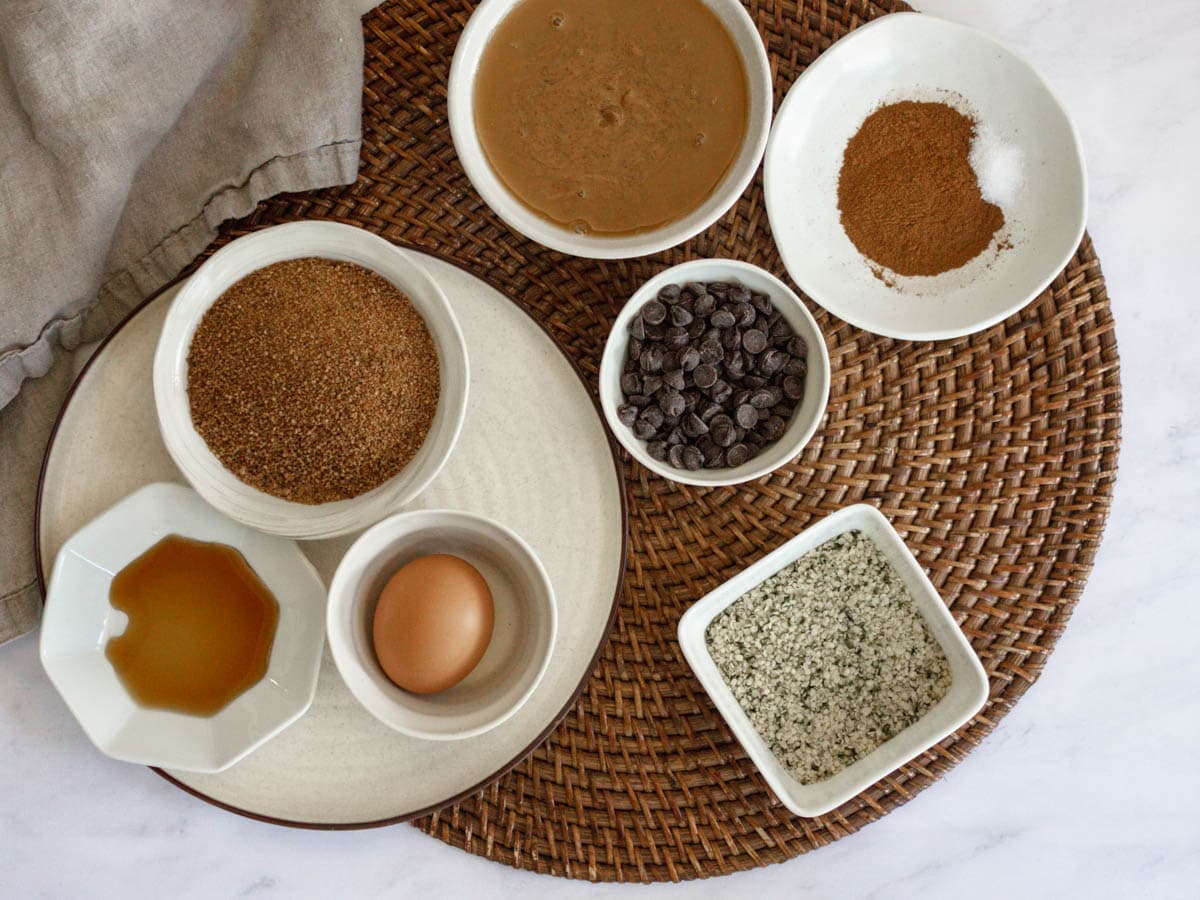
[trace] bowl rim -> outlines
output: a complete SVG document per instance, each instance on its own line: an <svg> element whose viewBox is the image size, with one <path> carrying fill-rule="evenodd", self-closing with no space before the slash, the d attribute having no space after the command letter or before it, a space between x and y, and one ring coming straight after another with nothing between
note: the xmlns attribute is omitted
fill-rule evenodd
<svg viewBox="0 0 1200 900"><path fill-rule="evenodd" d="M462 431L469 401L470 359L462 329L443 289L413 255L368 230L338 222L307 220L265 227L238 238L214 253L180 287L163 322L153 355L152 376L156 415L163 442L182 475L204 500L230 518L268 533L295 539L326 539L359 530L416 498L438 475L453 452ZM218 266L252 253L264 240L277 243L250 271L285 260L309 256L338 259L338 255L324 256L318 249L297 253L283 240L296 237L317 244L343 243L363 253L388 259L423 296L422 303L435 308L442 321L434 323L418 308L439 352L442 385L437 416L443 416L443 451L422 461L423 469L413 470L411 462L385 482L355 497L321 504L302 504L268 494L244 482L215 456L191 423L186 382L186 350L201 319L225 290L215 291L203 281ZM415 292L365 260L349 260L381 276L409 295ZM447 392L446 366L452 366L461 391ZM227 477L237 483L238 496L231 498L218 481ZM183 305L198 296L196 309L185 314ZM398 480L412 478L402 491L397 489Z"/></svg>
<svg viewBox="0 0 1200 900"><path fill-rule="evenodd" d="M784 281L765 269L742 260L714 257L691 260L659 271L641 285L623 305L610 329L602 354L598 380L599 399L609 430L621 445L645 468L671 481L696 487L728 487L752 481L771 473L799 455L808 444L824 420L831 390L831 364L824 335L815 319L799 296ZM615 385L619 394L620 370L628 340L626 331L629 322L640 308L666 283L681 283L695 279L688 276L695 270L714 266L721 270L722 276L737 281L742 274L765 281L775 293L771 301L781 300L795 309L816 340L808 341L809 335L802 335L809 345L809 374L806 378L806 392L814 373L818 376L815 381L824 388L819 406L797 439L789 443L786 455L777 460L773 454L762 453L736 469L687 471L676 469L651 457L645 449L645 442L637 438L618 420L610 386ZM814 356L819 357L820 365L813 367ZM771 446L779 446L782 438ZM718 473L739 472L734 475Z"/></svg>
<svg viewBox="0 0 1200 900"><path fill-rule="evenodd" d="M278 652L295 656L299 649L280 650L279 631L285 616L308 614L314 616L316 638L311 649L311 666L306 666L305 683L298 682L280 693L297 701L296 707L234 752L223 755L213 766L149 755L117 754L92 731L96 723L77 712L78 695L63 686L57 676L57 661L64 655L53 650L58 617L47 617L38 639L38 658L45 673L92 744L106 756L126 762L203 773L218 773L231 767L296 722L309 710L316 694L324 642L324 625L321 607L325 597L325 585L311 562L292 539L259 532L212 507L193 489L177 482L157 481L142 485L97 513L67 538L57 552L46 588L46 609L58 592L54 585L67 558L79 555L74 548L81 536L111 516L123 516L142 503L159 502L178 520L181 509L200 510L211 522L227 518L245 533L274 545L273 549L261 544L256 551L225 537L192 538L234 546L259 576L263 577L253 562L263 551L290 555L287 565L295 570L295 578L307 581L318 601L311 603L292 591L287 592L291 602L281 601L277 591L271 591L279 607L279 620L266 673L261 680L243 691L215 714L201 717L166 709L145 706L125 691L135 710L133 716L152 715L163 728L176 723L195 728L197 720L210 730L218 727L217 718L229 708L253 706L260 700L255 688L274 681L272 674ZM170 535L181 533L174 528L159 535L146 529L144 546L125 565ZM197 519L189 512L187 518L189 525L196 525ZM200 521L198 530L205 530L206 523Z"/></svg>
<svg viewBox="0 0 1200 900"><path fill-rule="evenodd" d="M821 518L761 558L742 569L692 604L680 619L676 634L684 657L724 721L781 802L794 813L807 818L826 814L926 751L970 721L985 706L991 687L982 663L927 574L888 517L872 504L855 502ZM725 682L707 646L706 631L713 620L748 591L828 540L865 526L885 533L887 543L898 549L902 566L889 559L889 563L904 580L904 569L920 591L909 590L912 602L923 619L934 618L945 626L948 637L944 640L926 623L927 628L949 661L956 657L965 664L964 698L945 725L928 730L913 752L901 751L894 746L872 766L861 768L858 776L820 803L799 796L765 759L786 771L782 762L770 751ZM949 696L954 687L953 681L946 695L918 719L843 771L864 762L920 727ZM799 788L812 789L841 774ZM866 536L883 552L887 550L871 534Z"/></svg>
<svg viewBox="0 0 1200 900"><path fill-rule="evenodd" d="M805 270L798 262L804 254L801 249L790 249L781 242L776 242L777 250L790 276L804 294L832 314L852 325L870 333L901 340L924 341L942 341L968 336L990 328L1022 309L1043 293L1068 264L1077 251L1085 233L1089 207L1089 182L1086 161L1078 128L1058 94L1035 66L1005 43L982 30L937 16L913 11L903 11L888 14L858 27L837 41L805 68L789 88L775 116L763 161L763 192L768 221L780 220L788 214L778 191L771 191L773 162L783 141L778 127L792 109L802 104L804 79L828 62L853 51L862 35L878 30L912 25L942 29L959 35L968 34L994 46L1014 66L1023 69L1046 93L1064 120L1072 140L1073 157L1079 169L1080 187L1073 237L1061 260L1025 297L1018 295L1001 309L978 320L976 324L959 327L921 330L887 328L858 315L854 305L823 295L801 277Z"/></svg>
<svg viewBox="0 0 1200 900"><path fill-rule="evenodd" d="M558 618L557 597L551 580L540 558L527 541L508 526L487 515L453 508L432 508L402 511L380 520L357 537L343 555L331 579L327 596L326 633L334 663L348 690L361 707L382 724L400 733L419 739L446 742L476 737L498 727L522 709L543 680L556 647L558 636ZM357 597L347 584L352 568L356 572L379 555L379 550L368 555L365 546L384 535L400 529L401 537L417 535L427 530L451 527L456 522L470 522L511 542L530 564L540 588L537 606L548 617L549 627L546 642L538 648L541 656L533 677L517 699L506 709L479 725L448 731L434 731L385 719L361 696L357 678L345 676L347 666L360 675L366 668L341 620ZM404 707L390 700L392 707Z"/></svg>
<svg viewBox="0 0 1200 900"><path fill-rule="evenodd" d="M760 33L741 0L700 0L711 9L726 9L737 25L722 21L737 49L745 69L750 100L746 133L739 153L706 200L689 214L652 230L612 236L578 235L536 214L506 188L485 155L474 123L474 85L479 63L493 31L522 0L481 0L461 33L452 58L447 87L447 112L452 144L470 182L490 209L512 230L544 246L568 255L596 259L625 259L650 255L674 247L710 227L736 204L757 173L767 148L773 119L774 89L769 59Z"/></svg>

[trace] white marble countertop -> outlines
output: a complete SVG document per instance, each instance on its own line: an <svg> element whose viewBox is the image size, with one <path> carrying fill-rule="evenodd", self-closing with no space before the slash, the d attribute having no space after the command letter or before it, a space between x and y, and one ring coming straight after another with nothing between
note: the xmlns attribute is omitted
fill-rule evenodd
<svg viewBox="0 0 1200 900"><path fill-rule="evenodd" d="M1125 396L1124 441L1112 518L1088 589L1043 676L989 739L945 779L861 833L788 863L731 877L677 886L601 887L529 875L458 852L404 825L367 832L326 833L286 830L239 818L188 797L144 769L107 760L92 748L42 673L29 636L0 650L0 891L7 896L302 896L563 897L685 894L699 896L952 896L1196 896L1200 875L1200 659L1194 649L1200 629L1200 317L1195 284L1185 278L1200 250L1200 104L1200 2L1172 0L1142 6L1108 0L1047 3L1042 0L917 0L923 10L982 27L1031 58L1063 98L1080 126L1091 174L1091 229L1114 303Z"/></svg>

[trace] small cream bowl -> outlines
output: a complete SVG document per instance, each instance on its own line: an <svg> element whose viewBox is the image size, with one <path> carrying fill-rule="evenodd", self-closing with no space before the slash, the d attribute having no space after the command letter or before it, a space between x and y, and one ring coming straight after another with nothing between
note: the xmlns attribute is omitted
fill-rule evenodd
<svg viewBox="0 0 1200 900"><path fill-rule="evenodd" d="M652 254L676 245L708 228L735 204L757 171L769 136L773 105L773 88L769 62L761 36L741 0L702 0L727 30L740 56L745 71L750 95L747 128L739 153L718 185L700 206L682 218L652 230L624 235L581 234L541 217L515 197L490 166L477 133L475 121L475 81L484 51L496 28L521 0L483 0L473 12L456 46L448 82L448 117L454 148L473 186L497 215L514 230L547 247L570 255L600 259L630 258Z"/></svg>
<svg viewBox="0 0 1200 900"><path fill-rule="evenodd" d="M536 689L548 666L558 630L554 591L544 567L527 543L508 528L486 517L454 510L420 510L393 515L364 532L343 556L330 586L327 619L327 632L334 661L352 695L376 718L397 731L418 738L447 741L471 737L495 728L518 711ZM495 607L493 635L483 658L461 682L439 694L419 695L403 690L387 678L374 652L372 630L376 604L384 585L399 568L418 557L437 553L456 555L474 566L488 583Z"/></svg>
<svg viewBox="0 0 1200 900"><path fill-rule="evenodd" d="M467 407L468 363L465 341L445 294L413 257L364 229L328 222L301 222L270 227L234 241L209 258L178 292L164 323L153 363L154 393L161 433L171 457L185 477L205 500L233 519L268 533L303 539L329 538L364 528L415 498L439 473L457 441ZM217 459L192 423L187 388L187 356L193 336L206 311L235 282L272 263L303 257L320 257L354 263L378 273L406 295L426 323L437 349L440 373L440 394L433 422L421 448L403 470L379 486L354 498L314 505L301 504L267 494L243 482Z"/></svg>
<svg viewBox="0 0 1200 900"><path fill-rule="evenodd" d="M748 263L727 259L702 259L684 263L662 271L642 285L621 310L610 332L602 357L599 375L599 391L602 410L611 431L624 448L647 469L678 483L706 487L735 485L758 478L785 464L799 454L815 432L824 416L830 389L830 362L824 338L816 322L795 292L769 272ZM782 437L764 447L759 454L737 467L690 471L675 468L650 456L646 444L618 419L617 409L625 401L620 382L629 344L628 326L645 304L656 297L660 289L666 285L717 281L731 282L768 295L772 303L808 347L808 364L804 395L792 416Z"/></svg>

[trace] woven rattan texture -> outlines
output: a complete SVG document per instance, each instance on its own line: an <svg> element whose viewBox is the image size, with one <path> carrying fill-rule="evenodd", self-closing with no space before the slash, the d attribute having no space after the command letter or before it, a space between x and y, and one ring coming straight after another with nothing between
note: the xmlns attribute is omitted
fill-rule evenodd
<svg viewBox="0 0 1200 900"><path fill-rule="evenodd" d="M967 339L934 344L902 342L863 333L810 304L830 347L833 377L827 420L798 460L770 476L739 488L700 490L673 485L622 459L631 511L630 558L618 621L595 672L565 720L527 760L475 797L416 823L431 835L490 859L541 872L586 879L648 881L712 876L788 859L872 823L946 773L985 737L1040 673L1086 581L1106 518L1117 460L1121 410L1117 347L1099 264L1088 239L1043 297L1000 325ZM983 713L964 729L833 813L810 821L790 815L771 794L690 673L674 637L679 616L694 600L819 517L858 500L876 504L892 519L949 604L990 674L992 695ZM724 220L681 248L642 260L605 262L564 257L515 235L494 216L470 187L451 145L446 118L446 82L453 49L473 4L459 0L397 0L367 15L362 168L353 186L276 198L224 232L221 242L253 228L303 218L336 218L457 262L499 288L542 322L593 383L604 339L620 304L652 273L688 258L732 255L785 275L770 235L759 178ZM753 1L748 6L769 48L778 102L806 64L848 30L902 3Z"/></svg>

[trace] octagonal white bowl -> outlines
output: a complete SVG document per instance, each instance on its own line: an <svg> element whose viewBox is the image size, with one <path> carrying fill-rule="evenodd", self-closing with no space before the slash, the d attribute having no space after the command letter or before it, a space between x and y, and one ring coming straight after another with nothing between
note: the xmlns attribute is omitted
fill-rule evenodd
<svg viewBox="0 0 1200 900"><path fill-rule="evenodd" d="M131 494L73 535L58 552L49 582L40 638L40 657L47 674L93 743L108 756L132 762L198 772L214 772L227 768L297 720L309 708L315 692L324 641L325 588L314 569L294 542L263 534L221 515L191 490L175 483L156 483ZM104 652L107 641L123 632L128 617L108 603L113 575L169 534L232 546L239 550L279 603L279 616L266 676L214 715L203 717L143 707L130 696Z"/></svg>
<svg viewBox="0 0 1200 900"><path fill-rule="evenodd" d="M264 532L302 539L328 538L364 528L412 500L433 481L454 448L465 416L469 379L467 350L458 322L443 291L413 256L368 231L334 222L295 222L260 230L232 242L207 260L178 292L164 323L154 359L154 392L161 433L170 456L201 497L229 516ZM193 335L207 310L231 285L252 272L276 262L303 257L320 257L354 263L378 273L405 294L425 321L436 346L440 370L440 394L433 422L418 453L399 473L373 489L350 499L313 505L292 502L266 493L243 482L217 459L192 423L187 388L187 357Z"/></svg>
<svg viewBox="0 0 1200 900"><path fill-rule="evenodd" d="M1061 102L1031 65L983 32L923 14L899 13L882 17L842 38L808 67L788 92L774 123L764 162L765 200L771 229L789 274L805 294L843 320L877 334L903 339L940 340L971 334L1007 318L1038 296L1071 259L1083 235L1087 211L1087 179L1079 137ZM974 116L991 150L989 165L1010 181L1011 201L1002 203L1007 224L999 235L1013 246L998 253L991 249L960 268L932 277L878 276L842 229L836 188L845 146L871 112L881 105L906 99L947 101Z"/></svg>

